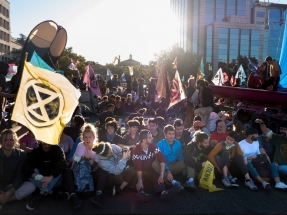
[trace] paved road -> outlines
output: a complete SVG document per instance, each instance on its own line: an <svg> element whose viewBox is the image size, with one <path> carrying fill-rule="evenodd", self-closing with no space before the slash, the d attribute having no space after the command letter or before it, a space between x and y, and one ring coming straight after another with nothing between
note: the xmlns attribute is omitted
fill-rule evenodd
<svg viewBox="0 0 287 215"><path fill-rule="evenodd" d="M199 188L196 192L192 193L187 190L185 190L170 201L166 202L161 201L155 197L151 202L143 203L138 201L135 195L135 192L130 189L124 191L118 196L112 197L108 195L105 195L103 201L104 201L102 209L98 209L93 206L88 199L84 200L81 208L73 214L131 214L145 214L149 213L158 214L189 214L210 213L223 214L246 213L287 214L287 191L278 191L273 188L269 191L264 191L260 185L259 190L255 192L250 190L243 185L241 180L239 188L226 189L218 192L210 193L206 190ZM3 214L71 214L70 207L70 202L58 202L52 198L48 198L33 211L31 213L24 208L28 201L26 200L15 202L6 205L0 213ZM218 187L222 187L220 183L217 180L216 184Z"/></svg>

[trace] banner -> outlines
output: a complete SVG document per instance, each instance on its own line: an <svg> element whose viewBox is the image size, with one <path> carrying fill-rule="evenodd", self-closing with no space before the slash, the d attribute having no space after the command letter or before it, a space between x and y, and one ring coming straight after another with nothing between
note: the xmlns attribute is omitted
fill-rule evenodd
<svg viewBox="0 0 287 215"><path fill-rule="evenodd" d="M131 77L133 74L133 67L131 66L127 67L129 68L129 73Z"/></svg>
<svg viewBox="0 0 287 215"><path fill-rule="evenodd" d="M258 68L258 66L251 61L250 62L250 58L249 60L245 55L244 58L244 59L248 65L249 70L254 73L256 73L256 72ZM243 68L242 69L244 72Z"/></svg>
<svg viewBox="0 0 287 215"><path fill-rule="evenodd" d="M12 115L12 120L20 123L28 128L34 134L36 139L49 144L55 145L59 143L60 137L65 126L71 119L74 111L78 104L78 100L81 94L69 81L69 80L62 75L57 73L52 73L48 70L34 66L28 62L25 61L20 85L15 104Z"/></svg>
<svg viewBox="0 0 287 215"><path fill-rule="evenodd" d="M75 64L73 63L72 63L67 67L71 70L78 70Z"/></svg>
<svg viewBox="0 0 287 215"><path fill-rule="evenodd" d="M222 84L224 80L223 76L222 69L220 68L215 75L212 80L212 81L215 85L222 86Z"/></svg>
<svg viewBox="0 0 287 215"><path fill-rule="evenodd" d="M233 86L235 80L233 74L230 81L231 86Z"/></svg>
<svg viewBox="0 0 287 215"><path fill-rule="evenodd" d="M162 63L158 77L156 88L158 97L162 97L167 98L168 90L169 90L170 80L169 80L167 72L164 64Z"/></svg>
<svg viewBox="0 0 287 215"><path fill-rule="evenodd" d="M205 78L204 70L204 66L203 57L201 60L200 68L200 72L203 78L204 76Z"/></svg>
<svg viewBox="0 0 287 215"><path fill-rule="evenodd" d="M116 56L111 64L116 65L117 63L118 58Z"/></svg>
<svg viewBox="0 0 287 215"><path fill-rule="evenodd" d="M121 77L121 80L126 82L125 73L123 73Z"/></svg>
<svg viewBox="0 0 287 215"><path fill-rule="evenodd" d="M198 178L199 182L199 187L209 190L209 192L221 191L224 189L218 188L213 184L214 176L214 166L208 161L207 160L204 166L199 174Z"/></svg>
<svg viewBox="0 0 287 215"><path fill-rule="evenodd" d="M92 68L89 64L85 69L86 70L83 82L85 82L87 85L91 90L91 91L99 97L101 98L102 97L99 85L98 84L97 77L96 77Z"/></svg>
<svg viewBox="0 0 287 215"><path fill-rule="evenodd" d="M112 72L108 69L107 70L107 76L111 76L110 77L112 80L113 76Z"/></svg>
<svg viewBox="0 0 287 215"><path fill-rule="evenodd" d="M38 67L54 72L54 69L49 66L45 61L43 61L41 57L34 51L30 61L30 63L36 67Z"/></svg>
<svg viewBox="0 0 287 215"><path fill-rule="evenodd" d="M197 80L204 78L203 77L200 71L200 67L198 67L197 74Z"/></svg>
<svg viewBox="0 0 287 215"><path fill-rule="evenodd" d="M235 80L236 78L240 78L242 84L243 83L244 83L246 78L247 78L246 74L241 64L240 67L239 67L237 72L235 76ZM256 74L256 71L255 72Z"/></svg>
<svg viewBox="0 0 287 215"><path fill-rule="evenodd" d="M75 64L76 65L80 62L77 60L72 59L74 58L70 58L71 63Z"/></svg>
<svg viewBox="0 0 287 215"><path fill-rule="evenodd" d="M176 71L175 76L172 83L171 88L171 100L169 105L167 109L168 109L174 105L178 103L184 99L186 98L186 97L182 83L180 79L180 77L178 71Z"/></svg>

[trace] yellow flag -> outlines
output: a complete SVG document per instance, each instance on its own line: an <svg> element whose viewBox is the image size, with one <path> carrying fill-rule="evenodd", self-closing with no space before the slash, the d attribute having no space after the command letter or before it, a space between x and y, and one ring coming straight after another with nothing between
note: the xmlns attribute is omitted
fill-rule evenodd
<svg viewBox="0 0 287 215"><path fill-rule="evenodd" d="M59 143L60 136L65 126L70 120L75 109L78 104L78 100L81 94L63 75L59 74L34 66L30 62L25 62L21 81L16 100L12 115L12 120L20 123L32 131L36 139L46 143L55 145Z"/></svg>
<svg viewBox="0 0 287 215"><path fill-rule="evenodd" d="M214 166L208 161L206 161L205 165L201 171L198 177L199 183L199 187L209 190L209 192L211 192L220 191L224 189L218 188L213 184L214 174Z"/></svg>

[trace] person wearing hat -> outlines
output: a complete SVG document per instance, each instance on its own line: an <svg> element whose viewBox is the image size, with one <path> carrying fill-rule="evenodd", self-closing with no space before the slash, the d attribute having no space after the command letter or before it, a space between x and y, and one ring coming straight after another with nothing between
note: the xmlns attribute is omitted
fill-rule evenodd
<svg viewBox="0 0 287 215"><path fill-rule="evenodd" d="M197 120L193 122L193 127L189 129L191 139L195 138L194 137L195 132L198 131L202 131L206 133L203 129L205 128L205 124L199 120Z"/></svg>
<svg viewBox="0 0 287 215"><path fill-rule="evenodd" d="M215 146L212 151L208 155L208 159L223 177L222 178L222 182L225 187L230 188L236 183L236 179L231 175L235 175L242 174L245 178L245 186L249 187L252 190L258 190L251 178L250 178L247 167L244 163L243 156L241 149L236 141L237 137L237 133L234 131L229 131L225 141L223 141Z"/></svg>
<svg viewBox="0 0 287 215"><path fill-rule="evenodd" d="M262 89L263 83L264 85L263 73L266 69L266 65L262 64L258 67L258 68L256 72L256 73L251 72L248 78L247 82L247 86L250 88L258 89Z"/></svg>
<svg viewBox="0 0 287 215"><path fill-rule="evenodd" d="M267 128L263 120L259 119L256 119L255 122L260 124L260 128L262 131L263 135L272 140L273 142L274 140L275 148L275 152L274 156L273 161L274 162L278 164L278 171L280 176L283 177L287 177L287 124L281 124L282 130L282 131L284 135L280 134L276 134L272 132L273 131L268 128Z"/></svg>
<svg viewBox="0 0 287 215"><path fill-rule="evenodd" d="M265 60L270 66L270 76L268 80L262 85L263 89L265 89L272 85L273 91L277 91L277 87L280 80L280 78L281 70L279 64L275 61L271 59L273 58L269 56L265 58Z"/></svg>
<svg viewBox="0 0 287 215"><path fill-rule="evenodd" d="M250 127L250 128L246 130L246 139L238 143L240 147L244 157L244 161L247 166L249 171L253 178L258 180L262 185L265 190L269 190L270 188L270 184L262 179L259 175L257 171L254 167L252 161L258 157L256 156L261 154L260 149L259 151L258 132L256 128ZM287 189L287 185L280 181L280 179L278 171L276 165L273 163L269 163L269 167L271 172L271 176L274 180L276 183L275 188L280 189ZM262 131L268 136L270 136L270 131L264 128L263 124L264 124L262 120L257 119L255 122L260 124Z"/></svg>

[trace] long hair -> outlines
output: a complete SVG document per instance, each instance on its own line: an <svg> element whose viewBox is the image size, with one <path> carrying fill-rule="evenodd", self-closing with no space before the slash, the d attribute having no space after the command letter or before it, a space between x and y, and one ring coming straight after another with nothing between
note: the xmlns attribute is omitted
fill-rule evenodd
<svg viewBox="0 0 287 215"><path fill-rule="evenodd" d="M2 149L4 143L6 139L8 134L11 134L13 136L14 140L14 148L18 148L19 147L18 138L17 134L13 131L10 129L6 129L2 131L0 137L0 144Z"/></svg>

